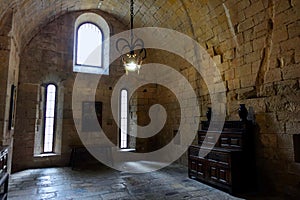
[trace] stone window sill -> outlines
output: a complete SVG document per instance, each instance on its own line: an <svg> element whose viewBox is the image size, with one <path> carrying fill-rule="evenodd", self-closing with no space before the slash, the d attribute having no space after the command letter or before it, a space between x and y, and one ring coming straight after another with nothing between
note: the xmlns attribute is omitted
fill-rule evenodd
<svg viewBox="0 0 300 200"><path fill-rule="evenodd" d="M121 149L118 151L125 152L135 152L137 150L135 149Z"/></svg>
<svg viewBox="0 0 300 200"><path fill-rule="evenodd" d="M58 154L54 153L45 153L41 154L34 155L35 158L37 158L49 157L60 156Z"/></svg>
<svg viewBox="0 0 300 200"><path fill-rule="evenodd" d="M76 63L73 67L73 72L87 73L92 74L96 74L109 75L109 68L98 67L88 66L76 65Z"/></svg>

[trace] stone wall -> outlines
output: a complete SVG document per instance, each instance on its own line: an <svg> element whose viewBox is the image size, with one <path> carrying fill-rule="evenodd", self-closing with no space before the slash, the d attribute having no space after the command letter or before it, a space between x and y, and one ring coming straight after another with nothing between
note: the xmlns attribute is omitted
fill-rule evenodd
<svg viewBox="0 0 300 200"><path fill-rule="evenodd" d="M299 187L300 180L299 173L300 165L294 161L294 152L292 138L294 134L299 134L300 119L299 115L300 109L299 99L300 91L299 83L300 79L299 60L299 28L295 28L299 25L299 2L286 0L280 1L266 1L260 0L252 1L245 0L241 1L208 1L204 3L199 1L181 1L183 6L178 12L172 11L175 5L165 15L176 16L181 10L186 11L186 16L181 12L180 20L187 22L180 26L170 20L162 20L167 16L158 14L163 8L156 13L155 18L161 22L158 26L167 27L181 31L198 41L208 52L218 67L227 90L227 120L239 120L237 110L240 103L245 103L251 114L250 118L256 123L257 129L255 134L256 140L257 173L259 190L268 191L270 196L276 191L290 195L295 188ZM206 107L210 105L210 96L202 79L187 63L181 62L172 55L167 55L159 53L152 61L160 62L176 68L187 78L197 93L200 103L201 114L200 118L204 119ZM148 19L149 24L153 22Z"/></svg>
<svg viewBox="0 0 300 200"><path fill-rule="evenodd" d="M228 25L228 30L219 34L213 33L218 37L219 43L215 43L211 47L217 51L213 54L219 54L222 58L219 67L224 76L224 80L228 88L227 98L228 102L228 115L229 119L237 119L236 112L239 103L245 103L249 109L253 109L258 129L256 135L256 145L258 177L258 184L260 189L272 191L276 190L287 193L290 190L288 185L292 185L297 188L300 180L299 173L299 163L295 163L294 158L292 136L294 134L299 134L299 113L300 109L299 98L300 93L299 84L299 45L299 28L296 32L295 26L299 23L299 16L296 12L300 5L292 1L240 1L235 10L229 2L219 5L215 10L221 9L225 5L229 8L234 32L231 32L230 22ZM218 19L223 18L226 23L225 13L219 14ZM226 40L222 41L223 36L226 35ZM206 44L210 44L209 39Z"/></svg>
<svg viewBox="0 0 300 200"><path fill-rule="evenodd" d="M74 23L76 19L83 12L75 12L63 15L45 26L33 39L26 47L21 55L19 83L18 90L17 117L14 139L13 160L13 171L16 171L27 168L53 166L67 166L70 156L70 145L80 145L81 142L74 125L73 113L72 106L72 95L74 82L77 75L73 71ZM39 155L40 148L41 132L43 132L42 120L43 104L43 85L51 82L55 83L58 88L57 119L56 126L56 143L61 144L56 151L56 155L48 156ZM96 93L95 100L102 102L102 127L107 136L113 143L117 144L118 129L113 120L110 103L112 91L112 87L115 81L125 71L118 69L120 61L117 61L110 66L110 76L102 76ZM105 18L111 27L112 34L120 32L125 27L112 17L102 12L95 11ZM83 100L88 93L90 88L87 86L80 88ZM86 74L87 78L94 76ZM62 136L57 137L58 134Z"/></svg>
<svg viewBox="0 0 300 200"><path fill-rule="evenodd" d="M259 189L291 194L300 183L300 164L294 161L294 157L292 135L299 134L300 122L299 90L300 80L299 63L300 59L299 42L299 1L287 0L213 0L205 1L173 0L159 1L136 1L137 14L135 18L136 26L156 26L174 29L186 34L198 42L210 55L217 65L227 90L227 120L238 120L237 110L240 103L245 103L253 115L252 119L257 124L256 141L256 152ZM65 28L65 24L72 25L73 17L67 17L63 20L55 20L58 15L71 10L82 9L99 6L99 1L79 2L62 1L58 4L47 4L43 1L24 0L19 6L20 10L16 15L15 23L20 22L15 35L16 46L25 47L22 53L20 77L20 87L26 87L31 84L41 85L40 78L54 71L63 81L66 77L72 76L72 37L66 37L73 34L72 27ZM174 55L167 54L163 57L150 57L149 62L155 61L169 65L181 72L188 79L198 96L201 113L200 119L205 119L206 107L210 105L210 97L207 88L200 75L196 73L192 66L181 60L174 59ZM64 118L63 128L69 132L65 141L77 141L72 119L72 112L70 102L71 92L68 88L73 87L73 78L67 78L63 83L65 90ZM127 10L123 8L126 1L109 0L101 2L100 9L118 17L121 21L128 22ZM108 79L103 93L108 97L110 93L109 88L115 81ZM5 93L1 93L0 109L4 110L7 105L4 99ZM63 39L48 39L55 35L58 29ZM8 72L8 66L4 67L0 64L1 75ZM51 29L42 26L54 20ZM8 60L8 54L3 54L0 59ZM166 125L167 132L173 129L173 125ZM2 1L4 9L12 5ZM161 96L158 102L170 101ZM29 157L26 166L32 166L32 161ZM0 8L0 16L2 20L5 12ZM0 129L3 124L4 117L0 116ZM69 47L62 45L68 40ZM112 119L108 113L108 122ZM186 163L186 158L182 158L182 162ZM68 23L62 22L68 18ZM148 119L141 123L146 123Z"/></svg>
<svg viewBox="0 0 300 200"><path fill-rule="evenodd" d="M159 119L159 116L153 115L151 120L148 112L153 105L158 104L164 107L167 117L165 124L162 129L157 132L154 136L146 138L137 138L136 143L136 152L150 152L158 150L168 144L173 138L174 131L178 129L180 118L180 109L179 104L174 94L170 90L165 87L158 84L147 84L137 89L131 98L130 103L130 131L137 131L136 125L142 126L146 126L151 123L155 123L154 121Z"/></svg>
<svg viewBox="0 0 300 200"><path fill-rule="evenodd" d="M2 91L0 95L0 114L1 112L0 119L0 127L2 131L2 132L7 131L7 127L4 126L4 122L8 123L7 122L8 117L5 112L6 110L6 103L10 102L6 102L7 84L7 78L9 66L9 60L11 43L11 39L8 35L9 30L10 32L11 27L9 24L5 31L1 31L0 42L0 64L0 70L1 91ZM1 137L1 140L3 140L4 135L0 133ZM7 23L11 22L11 20L7 20L10 21Z"/></svg>
<svg viewBox="0 0 300 200"><path fill-rule="evenodd" d="M17 87L19 72L19 57L20 49L17 43L17 38L12 34L14 29L13 22L13 13L11 9L8 9L4 15L3 19L0 23L0 80L1 78L0 86L1 90L0 99L0 130L2 130L0 137L1 141L1 145L7 146L9 147L8 168L9 173L11 169L12 146L15 122L15 118L16 108L15 104L17 100ZM10 92L13 90L10 88L14 88L14 93Z"/></svg>
<svg viewBox="0 0 300 200"><path fill-rule="evenodd" d="M214 35L218 37L218 43L212 44L211 48L216 50L213 56L221 56L221 61L218 66L224 77L224 80L228 88L227 98L228 104L228 119L237 119L236 111L238 104L245 103L249 109L254 111L255 119L258 129L256 135L256 145L258 177L258 184L260 189L272 191L288 191L290 187L285 185L292 185L297 188L300 180L299 173L299 163L295 163L294 158L292 136L294 134L299 134L300 109L299 98L300 93L299 84L299 64L297 52L299 52L299 29L295 32L295 27L299 22L299 16L296 12L300 5L292 1L241 1L236 5L227 2L216 7L215 11L227 7L229 10L232 18L233 33L229 22L227 30L218 34L214 30ZM226 24L228 18L225 12L219 14L216 18L223 19ZM206 43L209 48L210 43L210 39ZM237 5L237 10L232 7Z"/></svg>
<svg viewBox="0 0 300 200"><path fill-rule="evenodd" d="M239 120L237 112L240 103L245 103L251 114L251 118L257 125L256 138L256 151L258 186L260 191L268 191L268 196L278 192L293 196L292 191L299 187L300 180L299 173L300 165L294 161L294 154L292 136L299 133L300 117L300 107L299 100L300 90L299 83L300 79L299 60L299 29L295 27L299 26L299 3L294 1L265 1L261 0L251 1L209 1L205 3L198 1L182 1L187 13L186 14L191 26L184 30L174 24L173 29L179 30L189 35L200 43L208 52L218 67L227 90L227 120ZM206 107L210 105L210 96L202 79L188 64L177 60L171 55L163 55L156 58L164 58L159 61L176 68L187 78L197 93L200 103L201 114L200 118L204 120ZM171 27L169 20L161 20L160 26ZM184 163L187 159L181 159Z"/></svg>

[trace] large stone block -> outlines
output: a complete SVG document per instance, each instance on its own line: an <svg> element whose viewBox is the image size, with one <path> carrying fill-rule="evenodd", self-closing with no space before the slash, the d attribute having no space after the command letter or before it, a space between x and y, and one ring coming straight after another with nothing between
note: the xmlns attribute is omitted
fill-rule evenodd
<svg viewBox="0 0 300 200"><path fill-rule="evenodd" d="M273 31L272 40L275 44L276 43L287 40L288 38L288 32L286 28L285 27L281 27Z"/></svg>
<svg viewBox="0 0 300 200"><path fill-rule="evenodd" d="M265 102L267 107L267 111L272 112L282 111L286 111L286 105L290 104L289 103L288 99L284 96L279 95L275 96L265 98Z"/></svg>
<svg viewBox="0 0 300 200"><path fill-rule="evenodd" d="M281 150L280 148L278 152L279 158L280 160L288 162L292 162L294 161L294 157L293 148L281 148Z"/></svg>
<svg viewBox="0 0 300 200"><path fill-rule="evenodd" d="M299 36L300 34L300 28L299 30L300 25L300 21L296 21L292 23L287 26L288 28L288 34L289 38L293 38Z"/></svg>
<svg viewBox="0 0 300 200"><path fill-rule="evenodd" d="M233 67L232 69L225 71L225 80L231 80L235 78L235 70Z"/></svg>
<svg viewBox="0 0 300 200"><path fill-rule="evenodd" d="M286 122L286 133L289 134L299 134L300 130L299 132L300 128L300 124L299 120L298 122L293 121L289 122L290 121Z"/></svg>
<svg viewBox="0 0 300 200"><path fill-rule="evenodd" d="M254 51L246 55L245 56L245 61L248 65L249 64L256 61L260 60L262 56L261 53L261 51L259 50L255 50L257 51Z"/></svg>
<svg viewBox="0 0 300 200"><path fill-rule="evenodd" d="M245 9L245 12L246 18L249 18L254 15L258 13L264 9L264 5L263 5L262 1L257 1L253 3L250 6Z"/></svg>
<svg viewBox="0 0 300 200"><path fill-rule="evenodd" d="M256 36L258 36L257 33L265 32L265 34L268 28L268 24L267 20L265 20L259 23L254 26L254 31L256 34Z"/></svg>
<svg viewBox="0 0 300 200"><path fill-rule="evenodd" d="M247 18L247 19L239 24L238 25L238 32L243 32L253 27L254 26L254 22L252 18Z"/></svg>
<svg viewBox="0 0 300 200"><path fill-rule="evenodd" d="M277 135L278 139L278 148L291 148L289 149L293 148L293 138L291 134L279 134Z"/></svg>
<svg viewBox="0 0 300 200"><path fill-rule="evenodd" d="M278 151L274 150L277 148L265 147L264 148L260 148L260 152L257 153L259 154L258 157L263 159L266 160L278 160L279 158ZM269 169L273 169L273 166L272 168L270 167L265 167Z"/></svg>
<svg viewBox="0 0 300 200"><path fill-rule="evenodd" d="M298 65L296 64L292 65L286 66L282 69L283 79L286 80L291 79L300 78L300 69Z"/></svg>
<svg viewBox="0 0 300 200"><path fill-rule="evenodd" d="M275 114L271 113L257 113L255 116L259 131L262 134L284 134L285 132L285 123L277 121L276 116Z"/></svg>
<svg viewBox="0 0 300 200"><path fill-rule="evenodd" d="M262 134L260 135L259 136L259 141L260 145L262 145L264 147L272 148L276 148L277 146L277 135L275 134Z"/></svg>
<svg viewBox="0 0 300 200"><path fill-rule="evenodd" d="M245 65L237 67L236 70L236 76L240 78L243 77L248 77L246 76L251 75L251 64L245 64Z"/></svg>
<svg viewBox="0 0 300 200"><path fill-rule="evenodd" d="M241 88L245 88L255 86L256 76L255 74L249 74L249 75L241 77Z"/></svg>
<svg viewBox="0 0 300 200"><path fill-rule="evenodd" d="M264 48L266 44L266 38L264 37L260 37L253 40L253 48L254 52L256 50L260 50Z"/></svg>
<svg viewBox="0 0 300 200"><path fill-rule="evenodd" d="M298 44L300 43L300 38L298 37L293 37L295 38L290 38L287 40L280 43L281 49L283 52L286 51L294 49L295 50L300 50L300 48Z"/></svg>
<svg viewBox="0 0 300 200"><path fill-rule="evenodd" d="M280 68L273 68L266 72L265 77L265 83L275 82L277 81L281 81L282 79L282 73Z"/></svg>
<svg viewBox="0 0 300 200"><path fill-rule="evenodd" d="M298 80L286 80L288 81L283 81L277 82L275 83L274 88L275 89L277 94L280 95L285 95L294 94L298 91L300 90L299 85L297 81Z"/></svg>
<svg viewBox="0 0 300 200"><path fill-rule="evenodd" d="M238 10L242 10L250 6L250 4L251 4L249 0L242 0L244 1L240 1L236 4L238 5L234 4L236 7L237 5Z"/></svg>
<svg viewBox="0 0 300 200"><path fill-rule="evenodd" d="M248 54L252 52L253 52L253 47L252 43L254 42L250 41L247 41L249 42L245 42L243 45L243 54Z"/></svg>
<svg viewBox="0 0 300 200"><path fill-rule="evenodd" d="M254 23L255 25L259 24L264 21L267 20L265 19L269 17L268 16L267 12L262 11L258 13L253 16Z"/></svg>
<svg viewBox="0 0 300 200"><path fill-rule="evenodd" d="M254 114L258 113L262 113L266 112L266 106L264 100L264 98L257 98L253 99L248 99L243 101L243 103L245 103L249 109L251 106L254 112Z"/></svg>
<svg viewBox="0 0 300 200"><path fill-rule="evenodd" d="M275 20L277 25L278 23L278 26L286 24L289 24L298 20L299 18L299 16L297 14L297 9L300 9L298 8L295 7L288 9L283 12L277 13L275 16ZM287 1L289 0L285 0L285 2Z"/></svg>
<svg viewBox="0 0 300 200"><path fill-rule="evenodd" d="M11 38L6 36L1 36L0 34L0 50L9 50L11 45Z"/></svg>
<svg viewBox="0 0 300 200"><path fill-rule="evenodd" d="M292 111L287 111L289 110L285 111L277 112L277 118L279 121L288 122L286 121L292 122L296 122L300 121L300 110Z"/></svg>
<svg viewBox="0 0 300 200"><path fill-rule="evenodd" d="M238 95L238 99L241 100L250 99L256 97L256 91L254 87L245 87L247 88L243 88L236 90L236 91Z"/></svg>
<svg viewBox="0 0 300 200"><path fill-rule="evenodd" d="M280 13L290 8L291 6L290 1L288 0L282 0L278 2L277 2L275 11L277 12L275 13Z"/></svg>

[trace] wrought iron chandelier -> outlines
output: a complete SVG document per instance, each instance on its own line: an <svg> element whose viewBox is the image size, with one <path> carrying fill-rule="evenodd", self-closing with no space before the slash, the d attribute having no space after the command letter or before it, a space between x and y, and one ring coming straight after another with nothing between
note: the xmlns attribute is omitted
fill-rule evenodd
<svg viewBox="0 0 300 200"><path fill-rule="evenodd" d="M134 37L133 27L134 11L134 0L131 0L130 9L130 41L126 40L125 38L121 38L116 41L116 47L117 51L121 54L121 59L127 75L129 71L133 72L136 71L139 73L143 60L146 58L146 50L144 47L144 43L142 39ZM124 51L128 52L129 49L129 53L128 53L124 55ZM120 44L124 44L122 48L120 48ZM139 50L134 50L137 48Z"/></svg>

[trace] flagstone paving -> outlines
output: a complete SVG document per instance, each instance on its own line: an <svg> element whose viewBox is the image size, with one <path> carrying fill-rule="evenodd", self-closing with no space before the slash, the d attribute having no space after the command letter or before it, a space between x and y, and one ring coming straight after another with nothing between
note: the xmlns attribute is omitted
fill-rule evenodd
<svg viewBox="0 0 300 200"><path fill-rule="evenodd" d="M36 200L41 199L50 200L54 199L69 200L116 200L114 199L123 200L178 200L186 199L197 200L236 200L240 199L201 183L188 178L187 175L187 168L180 165L175 164L161 170L149 173L137 174L127 173L116 171L104 166L93 167L92 169L80 169L72 170L69 168L55 168L35 169L27 170L12 174L10 178L9 191L9 200Z"/></svg>

